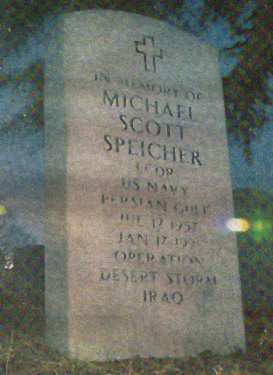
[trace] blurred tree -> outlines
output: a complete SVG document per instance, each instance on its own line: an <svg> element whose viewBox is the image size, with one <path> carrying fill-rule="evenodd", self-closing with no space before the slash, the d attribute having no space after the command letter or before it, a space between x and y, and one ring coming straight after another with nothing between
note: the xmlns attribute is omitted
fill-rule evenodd
<svg viewBox="0 0 273 375"><path fill-rule="evenodd" d="M228 49L228 52L235 55L238 60L237 64L229 76L224 78L224 90L228 128L229 132L239 139L243 141L246 158L250 158L250 144L255 135L255 131L263 127L269 119L269 112L268 108L272 103L272 91L270 94L269 84L273 77L273 10L272 1L268 0L242 0L240 1L232 0L225 2L217 0L205 0L206 5L204 17L214 11L214 20L220 17L222 17L229 21L232 33L235 34L240 41Z"/></svg>
<svg viewBox="0 0 273 375"><path fill-rule="evenodd" d="M34 34L46 17L66 12L96 8L129 11L152 17L169 21L175 15L183 13L185 4L195 6L199 4L200 13L199 26L204 29L214 22L225 19L229 24L230 28L237 41L231 47L223 48L225 52L237 58L237 63L228 76L224 77L224 91L226 108L228 132L241 142L243 146L245 157L250 160L251 156L250 144L257 134L257 130L269 123L269 107L272 103L272 96L269 91L269 83L272 78L272 52L273 8L270 0L232 0L225 2L218 0L191 1L151 0L133 2L124 0L61 0L57 1L49 0L42 1L38 0L2 0L0 6L0 17L2 40L2 53L0 53L0 61L22 44L26 38ZM27 119L30 113L37 127L42 126L42 105L41 91L36 93L35 99L24 115ZM19 80L27 74L31 75L31 79L41 86L42 77L40 65L36 62L18 74L16 79ZM10 77L0 70L0 79L4 84ZM185 28L185 23L180 22L180 26ZM18 115L12 123L18 121ZM179 18L175 25L179 26Z"/></svg>

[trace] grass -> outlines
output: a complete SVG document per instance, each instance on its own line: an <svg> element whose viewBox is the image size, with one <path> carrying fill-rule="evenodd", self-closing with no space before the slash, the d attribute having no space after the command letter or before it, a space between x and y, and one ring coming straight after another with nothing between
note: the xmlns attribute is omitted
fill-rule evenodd
<svg viewBox="0 0 273 375"><path fill-rule="evenodd" d="M180 374L189 375L248 375L253 374L268 375L272 375L273 371L273 364L270 358L253 356L246 354L237 353L227 356L218 356L211 353L203 353L199 356L195 358L191 358L184 361L180 359L143 359L137 358L129 360L99 363L85 363L78 361L73 361L63 357L55 353L50 352L43 341L43 337L39 335L35 335L17 330L6 331L1 338L0 361L2 370L2 374L9 375L115 375L147 375L153 374L176 375Z"/></svg>
<svg viewBox="0 0 273 375"><path fill-rule="evenodd" d="M153 374L176 375L180 374L189 375L248 375L253 374L272 375L273 371L273 364L269 356L263 355L259 357L250 353L245 354L237 353L227 356L222 356L214 355L206 352L195 358L191 358L184 361L180 359L143 359L137 358L129 360L99 363L92 362L86 363L70 360L50 351L44 343L42 335L13 329L15 330L6 330L1 332L0 362L2 370L2 374L9 375L110 375L118 374L121 375L147 375Z"/></svg>
<svg viewBox="0 0 273 375"><path fill-rule="evenodd" d="M253 312L247 312L246 323L248 335L248 348L246 353L239 352L226 356L217 355L206 351L197 357L184 360L180 358L167 359L137 358L126 360L100 363L96 362L88 363L69 359L55 352L50 351L44 341L44 315L42 303L29 303L24 296L18 296L15 289L7 288L4 296L3 289L1 295L0 332L0 375L152 375L240 375L273 375L273 337L272 332L273 324L270 318L270 312L265 309L257 309Z"/></svg>

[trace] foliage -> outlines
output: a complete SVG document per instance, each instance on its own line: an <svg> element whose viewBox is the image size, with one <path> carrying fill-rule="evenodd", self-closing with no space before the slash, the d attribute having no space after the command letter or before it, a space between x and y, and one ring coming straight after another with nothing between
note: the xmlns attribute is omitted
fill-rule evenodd
<svg viewBox="0 0 273 375"><path fill-rule="evenodd" d="M244 218L250 223L250 228L248 232L239 233L237 238L239 253L240 271L244 310L247 342L250 348L255 348L255 337L261 336L260 348L262 348L266 335L273 335L272 316L272 298L273 284L272 275L273 263L272 250L273 246L272 229L273 223L272 218L273 202L272 195L267 193L248 189L234 191L235 217ZM261 357L263 353L256 353ZM270 344L273 348L272 338Z"/></svg>
<svg viewBox="0 0 273 375"><path fill-rule="evenodd" d="M271 194L248 189L238 190L234 192L235 210L235 216L246 219L250 224L250 228L248 232L239 233L237 239L239 251L240 269L245 309L250 311L260 310L259 306L270 306L272 302L273 281L271 276L271 272L273 268L272 250L273 246L272 229L272 222L273 198Z"/></svg>
<svg viewBox="0 0 273 375"><path fill-rule="evenodd" d="M233 34L237 35L240 39L237 43L228 49L230 53L235 55L238 59L238 63L230 75L224 79L224 88L227 118L228 122L228 130L239 139L242 139L244 143L246 156L249 157L250 153L249 144L256 134L255 130L260 129L269 119L269 111L267 106L272 106L272 93L269 92L269 80L273 78L273 71L272 67L273 55L273 32L272 23L273 13L272 2L268 0L244 0L239 2L235 0L224 2L217 0L206 0L207 12L212 9L216 12L214 18L223 17L229 21Z"/></svg>

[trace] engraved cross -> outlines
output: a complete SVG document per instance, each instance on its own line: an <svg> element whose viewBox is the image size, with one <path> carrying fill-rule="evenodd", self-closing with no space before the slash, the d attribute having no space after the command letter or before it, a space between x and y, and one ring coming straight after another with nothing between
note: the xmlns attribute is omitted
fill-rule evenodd
<svg viewBox="0 0 273 375"><path fill-rule="evenodd" d="M156 73L156 59L159 59L157 58L163 59L163 53L162 49L158 48L155 47L155 44L154 37L150 36L144 36L142 41L135 41L135 44L136 52L142 54L144 59L144 65L145 71L149 72L153 72Z"/></svg>

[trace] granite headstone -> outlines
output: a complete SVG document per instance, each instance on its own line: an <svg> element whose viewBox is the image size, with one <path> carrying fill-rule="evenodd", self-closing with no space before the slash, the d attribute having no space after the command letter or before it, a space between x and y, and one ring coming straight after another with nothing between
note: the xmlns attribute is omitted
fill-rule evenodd
<svg viewBox="0 0 273 375"><path fill-rule="evenodd" d="M235 235L226 229L225 222L233 216L233 208L222 87L218 66L217 51L188 34L174 28L166 23L138 15L121 12L100 10L73 13L61 17L52 31L47 54L45 90L46 147L47 151L46 172L46 295L47 339L50 346L73 357L86 360L124 359L136 356L149 357L174 357L195 355L205 350L226 353L245 348L238 260Z"/></svg>

